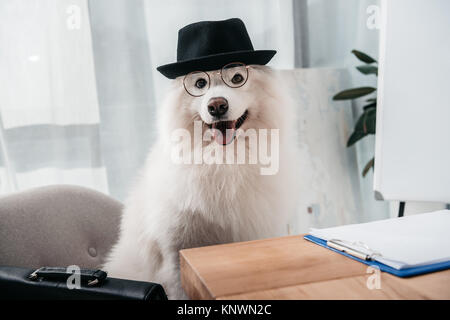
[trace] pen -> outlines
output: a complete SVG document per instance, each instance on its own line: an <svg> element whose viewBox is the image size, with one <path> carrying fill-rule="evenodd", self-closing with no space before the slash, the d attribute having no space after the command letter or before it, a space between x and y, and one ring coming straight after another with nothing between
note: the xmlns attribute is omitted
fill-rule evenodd
<svg viewBox="0 0 450 320"><path fill-rule="evenodd" d="M343 243L338 243L334 240L328 240L327 242L327 246L356 257L363 260L370 260L370 255L367 254L358 250L354 249L342 244Z"/></svg>

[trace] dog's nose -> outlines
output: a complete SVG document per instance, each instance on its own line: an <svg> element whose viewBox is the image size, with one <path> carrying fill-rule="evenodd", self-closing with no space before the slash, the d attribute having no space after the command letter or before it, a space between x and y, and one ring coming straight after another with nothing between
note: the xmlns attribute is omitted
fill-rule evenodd
<svg viewBox="0 0 450 320"><path fill-rule="evenodd" d="M228 108L228 102L225 98L221 97L213 97L215 98L211 98L208 102L208 111L210 115L215 117L219 117L223 115L227 112Z"/></svg>

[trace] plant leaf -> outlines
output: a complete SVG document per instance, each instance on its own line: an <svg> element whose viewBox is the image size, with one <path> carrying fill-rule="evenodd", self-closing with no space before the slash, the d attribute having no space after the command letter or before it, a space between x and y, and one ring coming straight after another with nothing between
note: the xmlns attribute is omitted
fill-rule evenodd
<svg viewBox="0 0 450 320"><path fill-rule="evenodd" d="M365 111L367 114L367 116L365 122L366 131L370 134L375 134L376 128L376 108L370 108Z"/></svg>
<svg viewBox="0 0 450 320"><path fill-rule="evenodd" d="M348 140L347 143L347 147L349 147L356 143L358 141L366 136L367 134L361 131L357 131L355 130L351 135Z"/></svg>
<svg viewBox="0 0 450 320"><path fill-rule="evenodd" d="M353 50L351 51L360 61L371 64L369 63L377 62L377 61L368 55L360 51L357 50Z"/></svg>
<svg viewBox="0 0 450 320"><path fill-rule="evenodd" d="M364 110L367 110L371 108L375 108L377 105L377 103L375 102L370 104L369 104L363 107Z"/></svg>
<svg viewBox="0 0 450 320"><path fill-rule="evenodd" d="M365 101L367 102L375 102L376 103L377 102L377 98L370 98Z"/></svg>
<svg viewBox="0 0 450 320"><path fill-rule="evenodd" d="M372 158L365 166L362 172L362 176L365 177L368 172L371 169L369 168L374 168L374 158Z"/></svg>
<svg viewBox="0 0 450 320"><path fill-rule="evenodd" d="M366 110L365 110L356 123L355 127L355 131L359 131L365 134L373 134L375 133L376 121L376 109L374 108L370 108Z"/></svg>
<svg viewBox="0 0 450 320"><path fill-rule="evenodd" d="M355 125L354 131L347 141L347 147L351 146L358 141L368 135L375 133L376 123L376 108L368 108L358 119Z"/></svg>
<svg viewBox="0 0 450 320"><path fill-rule="evenodd" d="M375 91L376 89L377 88L369 87L358 87L360 88L355 88L342 91L333 96L333 100L342 100L353 99L361 97L369 94Z"/></svg>
<svg viewBox="0 0 450 320"><path fill-rule="evenodd" d="M362 73L366 75L371 74L376 74L374 75L378 76L378 67L370 65L360 65L362 66L357 66L356 69Z"/></svg>

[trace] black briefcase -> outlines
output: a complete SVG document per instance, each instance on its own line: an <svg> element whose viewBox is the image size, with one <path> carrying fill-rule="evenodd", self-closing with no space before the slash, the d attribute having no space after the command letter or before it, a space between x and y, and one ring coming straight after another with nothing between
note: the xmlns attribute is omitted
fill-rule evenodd
<svg viewBox="0 0 450 320"><path fill-rule="evenodd" d="M0 299L5 300L91 300L138 300L142 301L159 300L168 300L162 285L154 283L112 278L108 278L106 272L99 270L82 269L77 272L69 272L66 268L56 267L44 267L36 270L18 267L0 266Z"/></svg>

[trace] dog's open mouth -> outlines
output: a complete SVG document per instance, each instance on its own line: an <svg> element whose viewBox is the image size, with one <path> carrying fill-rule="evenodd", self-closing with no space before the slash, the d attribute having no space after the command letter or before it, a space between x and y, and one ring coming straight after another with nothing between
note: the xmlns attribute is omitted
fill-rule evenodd
<svg viewBox="0 0 450 320"><path fill-rule="evenodd" d="M213 137L217 143L222 145L226 145L230 143L234 140L236 134L236 130L240 128L247 118L248 116L248 110L246 110L241 117L235 120L229 121L221 121L215 122L211 124L208 124L208 128L213 129Z"/></svg>

